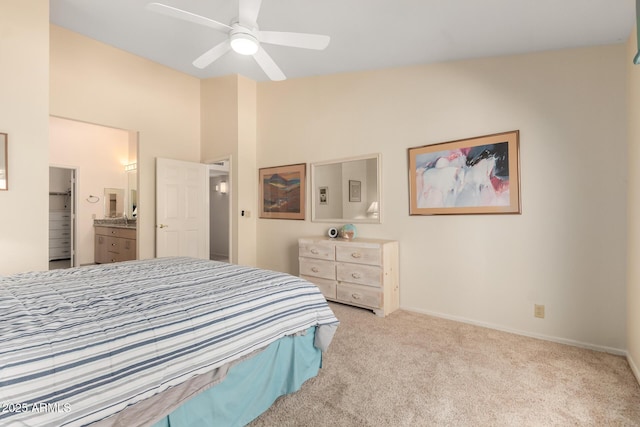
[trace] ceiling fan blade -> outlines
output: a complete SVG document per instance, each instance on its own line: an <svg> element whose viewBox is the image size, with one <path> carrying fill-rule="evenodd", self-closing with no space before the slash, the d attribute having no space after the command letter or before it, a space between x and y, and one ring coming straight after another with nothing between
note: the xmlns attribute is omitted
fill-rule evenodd
<svg viewBox="0 0 640 427"><path fill-rule="evenodd" d="M225 40L212 48L193 61L193 65L198 68L203 69L205 68L225 54L231 49L230 45L228 40Z"/></svg>
<svg viewBox="0 0 640 427"><path fill-rule="evenodd" d="M231 27L227 25L196 14L159 3L150 3L146 5L147 9L164 15L183 20L206 26L225 33L231 30Z"/></svg>
<svg viewBox="0 0 640 427"><path fill-rule="evenodd" d="M259 47L258 51L254 54L254 58L258 64L269 78L274 81L279 81L284 80L287 78L271 57L262 47Z"/></svg>
<svg viewBox="0 0 640 427"><path fill-rule="evenodd" d="M239 23L242 25L250 28L256 26L257 19L260 9L262 0L239 0Z"/></svg>
<svg viewBox="0 0 640 427"><path fill-rule="evenodd" d="M317 50L322 50L326 48L330 41L330 37L325 35L298 33L271 31L259 31L259 40L264 43Z"/></svg>

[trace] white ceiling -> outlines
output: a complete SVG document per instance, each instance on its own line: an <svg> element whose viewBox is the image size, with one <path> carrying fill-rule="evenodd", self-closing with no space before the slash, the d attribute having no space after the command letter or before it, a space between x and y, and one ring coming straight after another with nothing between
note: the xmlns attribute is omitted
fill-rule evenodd
<svg viewBox="0 0 640 427"><path fill-rule="evenodd" d="M327 50L318 51L270 45L264 47L288 78L292 78L493 56L626 42L635 24L635 0L263 0L258 22L259 29L326 34L332 38ZM225 39L226 35L206 27L157 14L146 9L146 4L155 1L198 14L223 23L230 23L237 16L238 0L50 0L50 19L52 23L199 78L240 74L257 81L269 80L252 58L230 52L203 70L193 67L192 60Z"/></svg>

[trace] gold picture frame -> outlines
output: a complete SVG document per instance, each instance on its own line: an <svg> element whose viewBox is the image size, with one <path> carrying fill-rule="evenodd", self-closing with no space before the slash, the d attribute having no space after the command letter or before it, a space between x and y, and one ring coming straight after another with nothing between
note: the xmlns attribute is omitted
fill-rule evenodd
<svg viewBox="0 0 640 427"><path fill-rule="evenodd" d="M304 220L305 216L306 194L306 163L264 168L259 169L259 192L260 218Z"/></svg>
<svg viewBox="0 0 640 427"><path fill-rule="evenodd" d="M520 189L519 141L519 130L418 147L408 148L409 165L410 215L484 214L521 214Z"/></svg>

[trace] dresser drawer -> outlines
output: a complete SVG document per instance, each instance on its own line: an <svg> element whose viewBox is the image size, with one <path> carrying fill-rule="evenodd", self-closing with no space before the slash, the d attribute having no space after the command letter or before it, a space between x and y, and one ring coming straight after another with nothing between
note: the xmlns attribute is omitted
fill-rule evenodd
<svg viewBox="0 0 640 427"><path fill-rule="evenodd" d="M70 248L70 240L68 236L65 238L50 238L49 241L49 248L50 250L54 248Z"/></svg>
<svg viewBox="0 0 640 427"><path fill-rule="evenodd" d="M364 265L345 263L337 263L336 268L336 276L338 281L345 282L355 283L372 287L381 287L382 281L382 269L380 266Z"/></svg>
<svg viewBox="0 0 640 427"><path fill-rule="evenodd" d="M318 259L331 260L335 260L335 247L333 244L325 243L321 243L315 242L310 240L300 239L299 244L299 256Z"/></svg>
<svg viewBox="0 0 640 427"><path fill-rule="evenodd" d="M49 258L51 259L64 258L69 258L70 256L70 248L56 247L58 248L50 248L49 251Z"/></svg>
<svg viewBox="0 0 640 427"><path fill-rule="evenodd" d="M71 213L68 211L50 211L49 214L49 220L63 220L70 221L71 217Z"/></svg>
<svg viewBox="0 0 640 427"><path fill-rule="evenodd" d="M305 258L299 258L300 268L300 275L304 275L323 278L328 279L335 280L336 274L335 263L331 261L327 261L315 259Z"/></svg>
<svg viewBox="0 0 640 427"><path fill-rule="evenodd" d="M102 235L116 237L121 238L136 239L136 229L132 229L112 227L105 227L95 226L95 233L98 235Z"/></svg>
<svg viewBox="0 0 640 427"><path fill-rule="evenodd" d="M300 277L316 285L327 299L331 299L336 300L336 288L337 284L335 280L323 279L323 278L301 275Z"/></svg>
<svg viewBox="0 0 640 427"><path fill-rule="evenodd" d="M377 291L373 288L361 285L347 284L340 284L337 289L337 300L343 302L356 305L361 305L374 308L382 307L383 303L383 294L381 291Z"/></svg>
<svg viewBox="0 0 640 427"><path fill-rule="evenodd" d="M49 232L49 238L52 239L57 239L64 238L69 239L71 235L71 232L69 228L65 229L50 229Z"/></svg>
<svg viewBox="0 0 640 427"><path fill-rule="evenodd" d="M50 220L49 223L49 229L52 230L69 230L70 228L70 222L67 218L67 220Z"/></svg>
<svg viewBox="0 0 640 427"><path fill-rule="evenodd" d="M343 262L363 264L374 265L382 265L382 258L380 246L372 247L350 245L348 246L336 246L336 260Z"/></svg>

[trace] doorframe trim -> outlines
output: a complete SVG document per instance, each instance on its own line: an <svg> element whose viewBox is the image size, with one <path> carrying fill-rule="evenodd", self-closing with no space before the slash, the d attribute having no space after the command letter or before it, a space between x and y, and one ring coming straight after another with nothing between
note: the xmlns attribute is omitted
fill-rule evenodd
<svg viewBox="0 0 640 427"><path fill-rule="evenodd" d="M204 164L210 165L217 162L225 161L229 161L229 173L228 171L229 187L229 227L229 263L236 263L237 261L234 255L234 247L233 242L235 219L233 213L233 209L236 198L235 192L233 188L233 154L228 154L203 161Z"/></svg>

